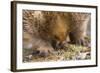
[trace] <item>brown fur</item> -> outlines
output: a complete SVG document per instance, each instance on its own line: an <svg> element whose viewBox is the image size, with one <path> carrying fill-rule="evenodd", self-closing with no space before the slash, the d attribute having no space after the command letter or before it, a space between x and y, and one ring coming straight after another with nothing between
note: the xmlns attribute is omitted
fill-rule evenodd
<svg viewBox="0 0 100 73"><path fill-rule="evenodd" d="M84 38L86 35L86 31L88 23L88 22L90 19L90 14L88 13L82 13L66 12L57 12L41 11L37 11L27 10L23 10L23 24L24 32L26 32L33 38L31 38L33 46L33 49L35 45L35 48L40 50L40 54L41 52L41 51L45 53L49 53L47 52L51 50L54 48L60 48L62 47L56 47L60 45L61 46L62 43L66 41L67 36L71 37L70 38L70 41L71 43L84 45ZM41 48L42 46L42 50ZM25 37L25 34L24 35ZM52 46L54 47L51 47ZM46 50L48 51L45 51Z"/></svg>

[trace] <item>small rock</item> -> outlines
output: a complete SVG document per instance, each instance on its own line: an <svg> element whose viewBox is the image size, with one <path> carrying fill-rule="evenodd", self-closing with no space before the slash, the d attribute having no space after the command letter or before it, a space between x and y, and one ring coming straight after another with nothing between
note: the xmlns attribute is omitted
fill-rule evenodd
<svg viewBox="0 0 100 73"><path fill-rule="evenodd" d="M32 55L30 55L26 56L27 59L31 60L32 59Z"/></svg>

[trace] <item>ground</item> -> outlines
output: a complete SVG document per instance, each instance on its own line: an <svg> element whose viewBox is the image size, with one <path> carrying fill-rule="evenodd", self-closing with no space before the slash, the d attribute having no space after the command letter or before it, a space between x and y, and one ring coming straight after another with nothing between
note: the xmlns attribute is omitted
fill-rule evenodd
<svg viewBox="0 0 100 73"><path fill-rule="evenodd" d="M31 49L25 49L24 47L23 52L23 62L44 62L48 61L46 62L51 61L61 61L76 60L84 60L91 59L91 47L88 45L89 46L84 46L72 44L69 43L65 45L64 48L65 49L61 49L53 51L53 52L46 57L41 57L37 55L32 55L33 50ZM88 40L89 43L88 44L90 44L90 39L88 38L85 39Z"/></svg>

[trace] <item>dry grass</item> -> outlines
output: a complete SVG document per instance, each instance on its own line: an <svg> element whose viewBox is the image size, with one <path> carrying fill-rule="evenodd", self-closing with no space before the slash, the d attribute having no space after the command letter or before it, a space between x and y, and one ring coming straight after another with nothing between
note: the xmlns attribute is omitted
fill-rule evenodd
<svg viewBox="0 0 100 73"><path fill-rule="evenodd" d="M82 60L91 59L91 52L90 54L91 48L81 46L70 44L66 44L64 49L60 49L56 51L52 51L54 52L46 57L42 57L38 56L35 55L35 56L31 54L32 52L31 48L30 50L24 49L23 53L24 53L23 57L24 57L23 61L26 62L37 62L50 61L58 61L71 60Z"/></svg>

